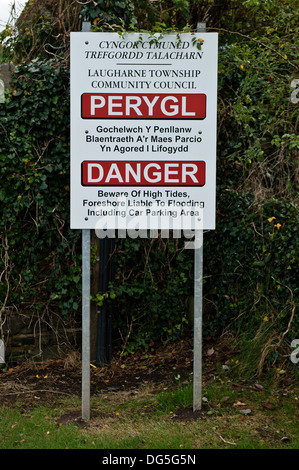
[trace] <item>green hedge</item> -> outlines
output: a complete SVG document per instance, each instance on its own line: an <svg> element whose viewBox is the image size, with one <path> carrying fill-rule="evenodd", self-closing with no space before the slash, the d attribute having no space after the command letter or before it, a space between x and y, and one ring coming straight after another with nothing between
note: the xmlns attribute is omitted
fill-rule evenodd
<svg viewBox="0 0 299 470"><path fill-rule="evenodd" d="M276 331L282 332L287 329L298 293L298 210L292 203L273 199L265 202L255 202L253 194L234 191L227 191L218 195L217 220L217 230L204 233L204 311L203 332L204 336L218 336L226 327L233 331L255 333L263 322L273 323ZM110 294L113 298L116 326L120 328L124 337L130 333L132 345L148 345L150 341L173 340L180 338L192 337L192 310L189 305L193 294L193 267L194 251L183 249L184 239L155 239L151 240L137 239L118 240L115 257L116 267L116 279L110 286ZM298 317L292 321L291 338L299 327Z"/></svg>
<svg viewBox="0 0 299 470"><path fill-rule="evenodd" d="M0 106L0 176L1 180L0 199L0 219L1 247L0 270L2 274L0 288L1 301L5 300L4 311L39 312L46 320L50 314L66 317L79 310L81 283L81 270L80 255L77 249L80 233L69 230L69 102L68 71L64 65L55 61L34 60L28 65L19 67L13 80L11 90L6 92L6 102Z"/></svg>
<svg viewBox="0 0 299 470"><path fill-rule="evenodd" d="M295 17L290 2L268 4L252 0L241 4L251 14L250 23L256 21L256 32L245 31L247 22L243 22L239 29L242 33L225 30L220 33L219 69L217 177L217 229L204 235L204 335L217 335L227 328L253 336L266 323L280 336L287 330L289 340L298 334L298 319L294 309L298 295L298 212L297 199L298 187L296 182L298 141L296 134L297 108L290 100L291 82L296 70ZM80 319L81 285L81 232L69 230L69 74L67 60L45 56L18 67L11 90L6 93L6 103L0 105L0 251L0 274L1 324L10 311L37 313L46 321ZM193 291L193 250L183 250L184 239L158 239L117 239L115 257L115 278L106 294L114 309L114 340L128 338L128 349L149 345L153 341L170 341L192 336L191 306ZM139 11L144 2L140 1L135 4L135 13ZM178 8L179 2L175 2L177 16L184 14ZM150 11L158 18L158 9ZM181 3L186 10L188 1Z"/></svg>

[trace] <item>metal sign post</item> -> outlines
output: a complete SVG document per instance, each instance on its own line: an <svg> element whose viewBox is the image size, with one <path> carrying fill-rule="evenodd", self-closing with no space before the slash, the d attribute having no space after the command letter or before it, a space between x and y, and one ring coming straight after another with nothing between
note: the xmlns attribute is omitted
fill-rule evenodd
<svg viewBox="0 0 299 470"><path fill-rule="evenodd" d="M195 237L194 262L194 341L193 364L193 411L200 410L202 405L202 307L203 273L203 230L195 230ZM197 23L197 32L206 32L206 23Z"/></svg>
<svg viewBox="0 0 299 470"><path fill-rule="evenodd" d="M200 410L202 403L202 294L203 272L203 230L196 230L195 233L194 266L194 341L193 364L193 411Z"/></svg>
<svg viewBox="0 0 299 470"><path fill-rule="evenodd" d="M87 420L90 418L90 230L84 229L82 232L82 419Z"/></svg>

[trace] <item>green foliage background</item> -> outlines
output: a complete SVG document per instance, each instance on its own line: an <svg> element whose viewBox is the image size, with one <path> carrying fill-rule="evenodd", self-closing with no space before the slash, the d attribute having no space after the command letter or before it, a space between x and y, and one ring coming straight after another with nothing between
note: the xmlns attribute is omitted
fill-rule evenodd
<svg viewBox="0 0 299 470"><path fill-rule="evenodd" d="M0 37L2 45L2 62L9 60L18 65L10 90L6 92L6 103L0 105L0 254L0 326L13 311L37 313L47 323L80 321L81 261L81 233L69 230L69 31L80 30L80 18L91 21L94 31L125 30L150 30L155 31L196 30L197 21L207 21L207 31L219 31L219 69L217 177L217 229L204 234L204 336L217 336L225 330L255 343L261 333L268 332L261 349L270 344L267 352L273 359L283 352L284 344L298 335L298 317L295 310L298 293L298 168L297 105L291 102L291 83L298 73L296 66L298 55L296 2L247 0L222 2L182 0L128 0L124 2L100 0L82 6L74 0L34 2L30 0L18 21L16 30L7 27ZM184 239L117 239L115 254L115 278L109 287L108 301L112 302L114 315L114 340L126 343L127 351L147 346L154 341L171 341L192 336L192 320L190 313L193 289L193 251L184 249Z"/></svg>

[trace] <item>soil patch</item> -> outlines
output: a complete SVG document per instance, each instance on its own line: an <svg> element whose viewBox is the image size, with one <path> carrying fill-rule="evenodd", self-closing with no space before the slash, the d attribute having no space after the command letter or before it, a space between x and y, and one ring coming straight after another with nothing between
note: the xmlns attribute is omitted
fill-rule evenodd
<svg viewBox="0 0 299 470"><path fill-rule="evenodd" d="M115 359L102 367L91 366L91 383L90 392L92 396L104 391L111 393L122 391L132 392L144 384L161 384L165 387L177 386L178 380L187 383L192 380L193 356L191 344L187 342L181 342L174 345L157 348L152 354L137 353L120 359ZM71 397L80 397L82 386L81 355L77 352L73 352L64 358L56 360L52 359L44 362L35 362L21 363L13 367L0 371L0 388L1 404L5 406L19 402L26 408L33 406L44 401L48 403L57 403L60 398Z"/></svg>
<svg viewBox="0 0 299 470"><path fill-rule="evenodd" d="M193 364L193 342L189 340L167 345L153 345L149 353L137 352L131 355L121 356L117 353L111 362L99 368L91 363L91 378L90 391L91 397L104 392L110 393L118 392L135 393L141 386L148 385L166 389L177 388L178 384L187 384L192 382ZM8 406L17 402L26 410L44 402L54 405L66 397L81 397L82 385L81 356L80 352L74 351L60 359L51 359L41 362L24 362L7 369L0 370L0 387L1 405ZM224 342L215 348L206 341L203 352L203 358L206 384L213 379L218 365L223 364L234 354ZM190 420L204 417L208 410L206 403L200 412L190 412ZM187 413L191 410L185 409L176 413L175 419L188 419Z"/></svg>
<svg viewBox="0 0 299 470"><path fill-rule="evenodd" d="M202 406L204 407L200 410L193 411L193 408L189 407L182 407L175 411L175 413L172 418L175 421L184 421L182 422L191 421L195 421L199 419L205 419L210 408L207 406Z"/></svg>
<svg viewBox="0 0 299 470"><path fill-rule="evenodd" d="M85 428L89 426L89 423L85 420L82 419L81 413L82 412L77 410L71 411L59 417L56 421L58 425L58 426L65 425L72 423L82 428Z"/></svg>

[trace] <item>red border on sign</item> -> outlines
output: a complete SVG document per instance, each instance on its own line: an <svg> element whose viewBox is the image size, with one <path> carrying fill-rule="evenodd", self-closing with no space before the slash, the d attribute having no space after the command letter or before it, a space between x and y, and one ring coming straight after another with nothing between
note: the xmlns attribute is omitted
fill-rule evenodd
<svg viewBox="0 0 299 470"><path fill-rule="evenodd" d="M205 186L205 181L206 165L204 161L102 161L86 160L81 163L81 182L82 186L164 186Z"/></svg>
<svg viewBox="0 0 299 470"><path fill-rule="evenodd" d="M202 120L206 118L206 110L207 98L205 94L163 94L143 93L139 94L117 93L83 93L81 96L81 115L82 119L159 119Z"/></svg>

